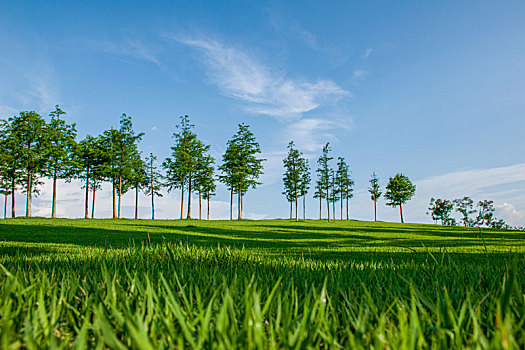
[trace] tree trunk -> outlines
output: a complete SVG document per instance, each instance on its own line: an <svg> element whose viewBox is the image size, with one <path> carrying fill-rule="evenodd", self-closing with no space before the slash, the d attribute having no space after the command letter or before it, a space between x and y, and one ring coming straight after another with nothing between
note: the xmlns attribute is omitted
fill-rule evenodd
<svg viewBox="0 0 525 350"><path fill-rule="evenodd" d="M28 170L27 194L26 199L26 217L31 217L31 210L32 184L32 172Z"/></svg>
<svg viewBox="0 0 525 350"><path fill-rule="evenodd" d="M326 196L327 208L328 218L328 222L330 222L330 202L329 195L329 191L327 188L327 194L326 192L327 198Z"/></svg>
<svg viewBox="0 0 525 350"><path fill-rule="evenodd" d="M138 219L138 206L139 196L138 183L135 188L136 189L135 194L135 219Z"/></svg>
<svg viewBox="0 0 525 350"><path fill-rule="evenodd" d="M289 201L290 205L290 212L289 219L292 220L293 216L293 205L291 200Z"/></svg>
<svg viewBox="0 0 525 350"><path fill-rule="evenodd" d="M188 204L187 215L187 219L191 219L191 203L192 185L192 180L190 176L189 180L188 193Z"/></svg>
<svg viewBox="0 0 525 350"><path fill-rule="evenodd" d="M152 188L151 204L152 212L152 220L156 219L155 218L155 212L154 197L154 193Z"/></svg>
<svg viewBox="0 0 525 350"><path fill-rule="evenodd" d="M11 181L11 218L15 218L16 217L15 210L15 181L14 176Z"/></svg>
<svg viewBox="0 0 525 350"><path fill-rule="evenodd" d="M116 217L116 182L114 178L112 178L112 198L113 210L112 215L114 220Z"/></svg>
<svg viewBox="0 0 525 350"><path fill-rule="evenodd" d="M303 195L303 220L306 220L305 207L305 196L307 195Z"/></svg>
<svg viewBox="0 0 525 350"><path fill-rule="evenodd" d="M295 218L297 222L298 220L298 202L297 191L295 194Z"/></svg>
<svg viewBox="0 0 525 350"><path fill-rule="evenodd" d="M343 200L342 195L341 193L340 206L340 217L342 221L343 219Z"/></svg>
<svg viewBox="0 0 525 350"><path fill-rule="evenodd" d="M210 198L209 193L208 191L207 202L207 220L209 220L210 208Z"/></svg>
<svg viewBox="0 0 525 350"><path fill-rule="evenodd" d="M118 219L122 218L121 217L121 206L122 188L122 175L119 174L119 183L118 200Z"/></svg>
<svg viewBox="0 0 525 350"><path fill-rule="evenodd" d="M8 194L6 193L4 193L4 219L8 218L7 217L7 200Z"/></svg>
<svg viewBox="0 0 525 350"><path fill-rule="evenodd" d="M377 210L376 205L377 201L378 200L374 199L374 221L377 221Z"/></svg>
<svg viewBox="0 0 525 350"><path fill-rule="evenodd" d="M230 189L230 220L232 220L233 212L233 189Z"/></svg>
<svg viewBox="0 0 525 350"><path fill-rule="evenodd" d="M349 220L349 205L348 194L346 197L346 220Z"/></svg>
<svg viewBox="0 0 525 350"><path fill-rule="evenodd" d="M402 204L400 204L400 213L401 223L404 223L403 216L402 208Z"/></svg>
<svg viewBox="0 0 525 350"><path fill-rule="evenodd" d="M241 190L241 185L239 181L238 190L238 220L241 220L242 218L242 202L241 204L242 199Z"/></svg>
<svg viewBox="0 0 525 350"><path fill-rule="evenodd" d="M202 203L201 205L202 195L200 189L199 192L199 220L202 220Z"/></svg>
<svg viewBox="0 0 525 350"><path fill-rule="evenodd" d="M57 177L57 172L55 168L53 176L53 184L52 203L52 218L56 218L56 195Z"/></svg>
<svg viewBox="0 0 525 350"><path fill-rule="evenodd" d="M89 206L89 168L86 173L86 182L85 189L86 187L85 198L85 214L84 216L86 220L88 218Z"/></svg>
<svg viewBox="0 0 525 350"><path fill-rule="evenodd" d="M181 202L180 213L180 217L181 221L183 219L183 215L184 209L183 207L184 203L184 196L185 180L183 177L181 187Z"/></svg>
<svg viewBox="0 0 525 350"><path fill-rule="evenodd" d="M95 183L92 189L92 207L91 218L94 219L95 215L95 202L96 190L96 186Z"/></svg>
<svg viewBox="0 0 525 350"><path fill-rule="evenodd" d="M319 197L319 220L323 219L322 218L322 199L320 195Z"/></svg>

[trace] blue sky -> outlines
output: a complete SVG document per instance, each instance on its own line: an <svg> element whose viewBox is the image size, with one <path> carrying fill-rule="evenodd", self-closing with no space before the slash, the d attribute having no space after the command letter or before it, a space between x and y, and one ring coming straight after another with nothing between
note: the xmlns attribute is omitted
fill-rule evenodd
<svg viewBox="0 0 525 350"><path fill-rule="evenodd" d="M477 200L494 199L498 215L515 225L525 225L525 145L523 141L525 110L525 3L521 1L411 2L241 2L55 2L1 1L0 6L0 117L6 118L22 110L35 110L46 116L58 102L68 113L68 121L76 122L81 138L116 125L122 112L132 116L137 130L147 133L141 146L145 153L154 152L161 159L168 157L172 133L180 115L189 114L200 137L212 146L213 155L219 160L227 141L241 121L251 125L266 157L264 184L245 197L248 218L284 217L289 213L281 185L282 162L288 141L294 140L314 164L323 143L331 142L334 157L343 156L348 160L356 183L356 196L350 208L353 218L370 219L373 215L371 203L365 191L371 173L375 170L384 182L397 172L404 172L417 184L417 195L406 208L407 221L430 222L425 213L431 196L454 198L469 195ZM76 217L82 215L82 193L77 183L65 184L59 192L59 215ZM159 208L161 217L174 217L178 207L178 192L163 197ZM226 218L229 197L221 188L212 206L214 218ZM37 215L49 215L50 192L47 185L35 203ZM111 214L106 188L97 203L97 217ZM380 204L379 218L398 221L398 211ZM317 201L308 199L308 216L317 217ZM132 195L125 198L125 214L131 215ZM147 218L149 207L142 197L141 214Z"/></svg>

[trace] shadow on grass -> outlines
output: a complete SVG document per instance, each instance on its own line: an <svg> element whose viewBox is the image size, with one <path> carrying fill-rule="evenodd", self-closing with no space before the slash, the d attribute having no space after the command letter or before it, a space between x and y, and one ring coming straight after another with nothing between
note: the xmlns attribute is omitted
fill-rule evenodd
<svg viewBox="0 0 525 350"><path fill-rule="evenodd" d="M42 224L34 224L30 221L20 222L12 221L7 224L0 224L0 241L27 243L63 244L90 247L105 247L106 242L109 248L126 248L133 244L139 247L144 244L161 244L165 241L176 242L203 247L214 247L218 245L251 249L261 249L267 254L279 254L296 255L307 254L316 259L352 259L356 257L362 258L368 254L388 253L390 258L404 256L405 253L414 258L414 254L424 254L425 248L450 248L454 250L466 249L468 251L456 253L466 256L480 252L501 256L493 250L508 251L515 251L525 243L525 234L520 232L507 234L491 231L468 230L468 234L454 232L460 228L453 229L420 225L416 226L397 227L353 224L347 227L330 227L319 225L312 227L312 223L283 225L282 222L270 222L263 224L249 221L249 225L220 224L224 227L211 227L212 223L193 223L189 221L176 222L172 225L168 225L161 221L155 223L151 221L112 221L107 223L107 228L95 227L95 223L106 224L106 222L89 222L92 227L83 227L79 225L89 221L71 221L72 225L65 225L65 221L52 221L42 220ZM45 255L47 247L42 246L41 252Z"/></svg>

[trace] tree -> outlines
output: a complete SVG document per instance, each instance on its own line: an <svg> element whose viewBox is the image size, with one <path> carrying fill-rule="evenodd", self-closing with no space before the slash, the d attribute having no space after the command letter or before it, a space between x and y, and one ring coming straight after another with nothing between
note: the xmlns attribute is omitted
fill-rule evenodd
<svg viewBox="0 0 525 350"><path fill-rule="evenodd" d="M18 156L19 148L19 144L15 136L12 125L13 118L8 121L4 120L0 121L0 167L1 177L6 189L9 188L11 199L11 216L13 219L16 215L15 210L15 193L21 181L21 167L20 159Z"/></svg>
<svg viewBox="0 0 525 350"><path fill-rule="evenodd" d="M43 171L46 160L44 151L48 146L48 140L46 136L46 124L44 120L40 115L33 111L24 111L19 113L21 115L10 118L11 130L17 146L15 153L23 170L22 175L22 179L26 185L24 191L26 194L26 216L31 217L32 194L39 195L38 185L43 184L38 178L39 174Z"/></svg>
<svg viewBox="0 0 525 350"><path fill-rule="evenodd" d="M394 177L390 177L388 183L386 187L385 197L388 201L386 204L389 206L395 207L399 206L400 212L401 223L404 223L402 209L402 205L412 198L416 190L416 186L412 184L412 183L407 176L401 173L397 173Z"/></svg>
<svg viewBox="0 0 525 350"><path fill-rule="evenodd" d="M108 130L104 131L102 141L108 161L105 163L104 170L105 178L112 182L113 218L121 218L121 207L122 195L134 186L132 178L134 158L137 152L138 142L140 142L145 133L136 133L133 129L132 118L123 113L120 119L120 125L119 129L112 128ZM118 195L118 203L116 197Z"/></svg>
<svg viewBox="0 0 525 350"><path fill-rule="evenodd" d="M303 220L306 220L306 214L305 212L306 208L305 202L306 196L310 188L311 177L310 174L310 167L307 159L304 159L301 170L300 169L301 176L299 184L299 196L302 196L303 200Z"/></svg>
<svg viewBox="0 0 525 350"><path fill-rule="evenodd" d="M4 172L0 169L0 194L4 194L4 213L3 215L5 220L7 217L7 210L8 196L9 196L11 192L10 183L9 179L4 176Z"/></svg>
<svg viewBox="0 0 525 350"><path fill-rule="evenodd" d="M348 205L349 199L353 197L353 190L354 182L351 177L349 167L344 158L338 157L337 169L335 179L335 185L336 189L335 192L339 194L340 200L340 204L341 220L343 220L343 200L346 200L346 219L349 220L349 210ZM335 208L334 210L334 220L335 218Z"/></svg>
<svg viewBox="0 0 525 350"><path fill-rule="evenodd" d="M431 215L431 216L434 221L441 220L442 225L455 225L456 223L454 219L450 217L454 206L452 202L448 200L437 199L431 198L428 210L427 215Z"/></svg>
<svg viewBox="0 0 525 350"><path fill-rule="evenodd" d="M178 131L173 134L175 144L171 147L172 151L172 155L163 162L163 166L166 171L166 178L168 191L181 188L181 207L180 218L183 219L184 199L185 188L188 188L188 205L187 218L191 219L191 203L192 177L196 174L199 160L202 156L209 148L197 139L197 135L193 131L194 125L190 124L189 116L185 115L180 117L180 122L177 126Z"/></svg>
<svg viewBox="0 0 525 350"><path fill-rule="evenodd" d="M496 220L494 216L495 209L492 200L484 200L477 203L478 210L478 214L475 221L475 225L478 226L486 225L488 227L492 227L492 222Z"/></svg>
<svg viewBox="0 0 525 350"><path fill-rule="evenodd" d="M327 206L328 222L330 222L330 191L332 186L331 179L331 174L332 170L330 167L329 163L333 158L328 155L331 150L331 148L327 142L323 147L321 156L317 159L318 169L316 170L317 174L317 179L316 188L318 192L318 198L322 199L322 197L326 199ZM321 203L320 206L321 209Z"/></svg>
<svg viewBox="0 0 525 350"><path fill-rule="evenodd" d="M283 181L285 192L283 192L287 197L290 203L295 202L295 218L298 222L298 197L302 195L301 189L304 193L304 186L301 181L306 180L304 172L309 170L306 159L302 157L303 153L296 149L293 141L290 141L288 145L288 155L283 161L285 172L283 177Z"/></svg>
<svg viewBox="0 0 525 350"><path fill-rule="evenodd" d="M371 186L367 189L371 196L371 199L374 203L374 221L377 221L377 201L381 196L382 192L379 185L379 179L375 173L374 171L369 181L370 185Z"/></svg>
<svg viewBox="0 0 525 350"><path fill-rule="evenodd" d="M223 157L223 163L219 168L223 174L219 179L229 187L231 194L231 205L234 191L238 196L238 220L241 220L243 211L242 202L242 198L249 188L255 188L259 183L257 180L262 173L262 162L266 160L256 156L261 152L260 147L248 125L243 123L238 125L238 131L227 143L227 148Z"/></svg>
<svg viewBox="0 0 525 350"><path fill-rule="evenodd" d="M332 204L332 216L335 221L336 219L335 203L340 199L339 194L340 194L338 189L336 185L336 179L335 172L332 168L330 174L330 191L331 189L330 196L330 201Z"/></svg>
<svg viewBox="0 0 525 350"><path fill-rule="evenodd" d="M130 184L135 190L135 219L138 219L139 197L139 191L144 188L148 186L147 175L147 166L145 162L142 158L141 154L136 148L131 157L131 171L128 176L127 180Z"/></svg>
<svg viewBox="0 0 525 350"><path fill-rule="evenodd" d="M283 177L283 182L284 190L282 193L286 198L286 199L290 206L289 215L289 219L292 220L293 216L293 206L294 196L293 189L294 187L292 182L290 178L290 174L286 173L285 173Z"/></svg>
<svg viewBox="0 0 525 350"><path fill-rule="evenodd" d="M141 162L136 160L141 157L140 156L137 149L137 143L141 140L144 133L136 133L133 129L132 119L124 113L120 119L120 127L117 134L119 136L116 141L116 168L118 176L118 218L121 219L121 200L122 196L128 189L134 185L133 176L134 166Z"/></svg>
<svg viewBox="0 0 525 350"><path fill-rule="evenodd" d="M106 152L104 140L102 137L94 137L88 134L84 139L80 141L75 149L75 159L77 166L76 177L84 180L85 195L84 216L87 220L89 216L89 194L90 184L92 184L96 187L100 186L97 180L101 175L107 164L113 158L105 158L110 155ZM94 202L95 198L93 196L92 217L94 216Z"/></svg>
<svg viewBox="0 0 525 350"><path fill-rule="evenodd" d="M216 188L214 170L215 172L214 165L214 160L210 155L210 159L206 159L204 163L205 164L204 169L199 178L200 189L202 192L202 198L207 201L207 220L211 219L210 218L210 200L215 194Z"/></svg>
<svg viewBox="0 0 525 350"><path fill-rule="evenodd" d="M199 220L202 219L202 203L203 196L207 203L207 218L209 221L209 199L213 194L215 190L214 175L215 168L214 167L215 160L209 155L203 153L198 161L197 166L195 177L195 187L199 194Z"/></svg>
<svg viewBox="0 0 525 350"><path fill-rule="evenodd" d="M43 175L51 178L53 182L52 199L52 218L56 218L56 199L57 179L71 179L75 167L73 153L76 146L76 131L75 124L68 124L60 117L67 113L63 111L56 104L55 110L50 113L51 120L45 129L48 139L48 144L45 150Z"/></svg>
<svg viewBox="0 0 525 350"><path fill-rule="evenodd" d="M460 212L463 216L461 220L463 223L465 227L469 227L473 225L474 221L468 216L477 212L474 208L473 210L474 201L469 197L464 197L461 199L456 199L453 201L455 208L456 212Z"/></svg>
<svg viewBox="0 0 525 350"><path fill-rule="evenodd" d="M151 201L152 219L155 219L155 196L162 197L162 193L160 191L162 187L162 181L163 177L161 173L159 173L155 164L157 157L150 153L149 157L146 157L146 167L147 165L146 174L146 179L147 185L145 188L145 194L151 196Z"/></svg>

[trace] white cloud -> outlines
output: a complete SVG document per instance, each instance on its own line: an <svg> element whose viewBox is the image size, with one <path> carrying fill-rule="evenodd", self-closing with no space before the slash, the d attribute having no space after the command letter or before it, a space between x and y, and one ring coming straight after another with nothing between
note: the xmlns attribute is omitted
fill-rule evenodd
<svg viewBox="0 0 525 350"><path fill-rule="evenodd" d="M373 50L374 49L368 48L365 51L365 52L363 56L364 59L365 57L365 59L369 57L371 54Z"/></svg>
<svg viewBox="0 0 525 350"><path fill-rule="evenodd" d="M495 206L497 211L497 215L504 219L506 222L513 223L520 226L525 226L525 210L519 210L512 204L505 202L502 204L496 204Z"/></svg>
<svg viewBox="0 0 525 350"><path fill-rule="evenodd" d="M331 80L320 80L313 82L294 80L273 71L246 53L236 48L226 46L217 41L205 39L175 39L177 41L201 51L211 79L220 88L223 93L246 103L246 110L253 113L271 116L284 121L300 118L303 113L309 112L328 102L332 102L350 94Z"/></svg>

